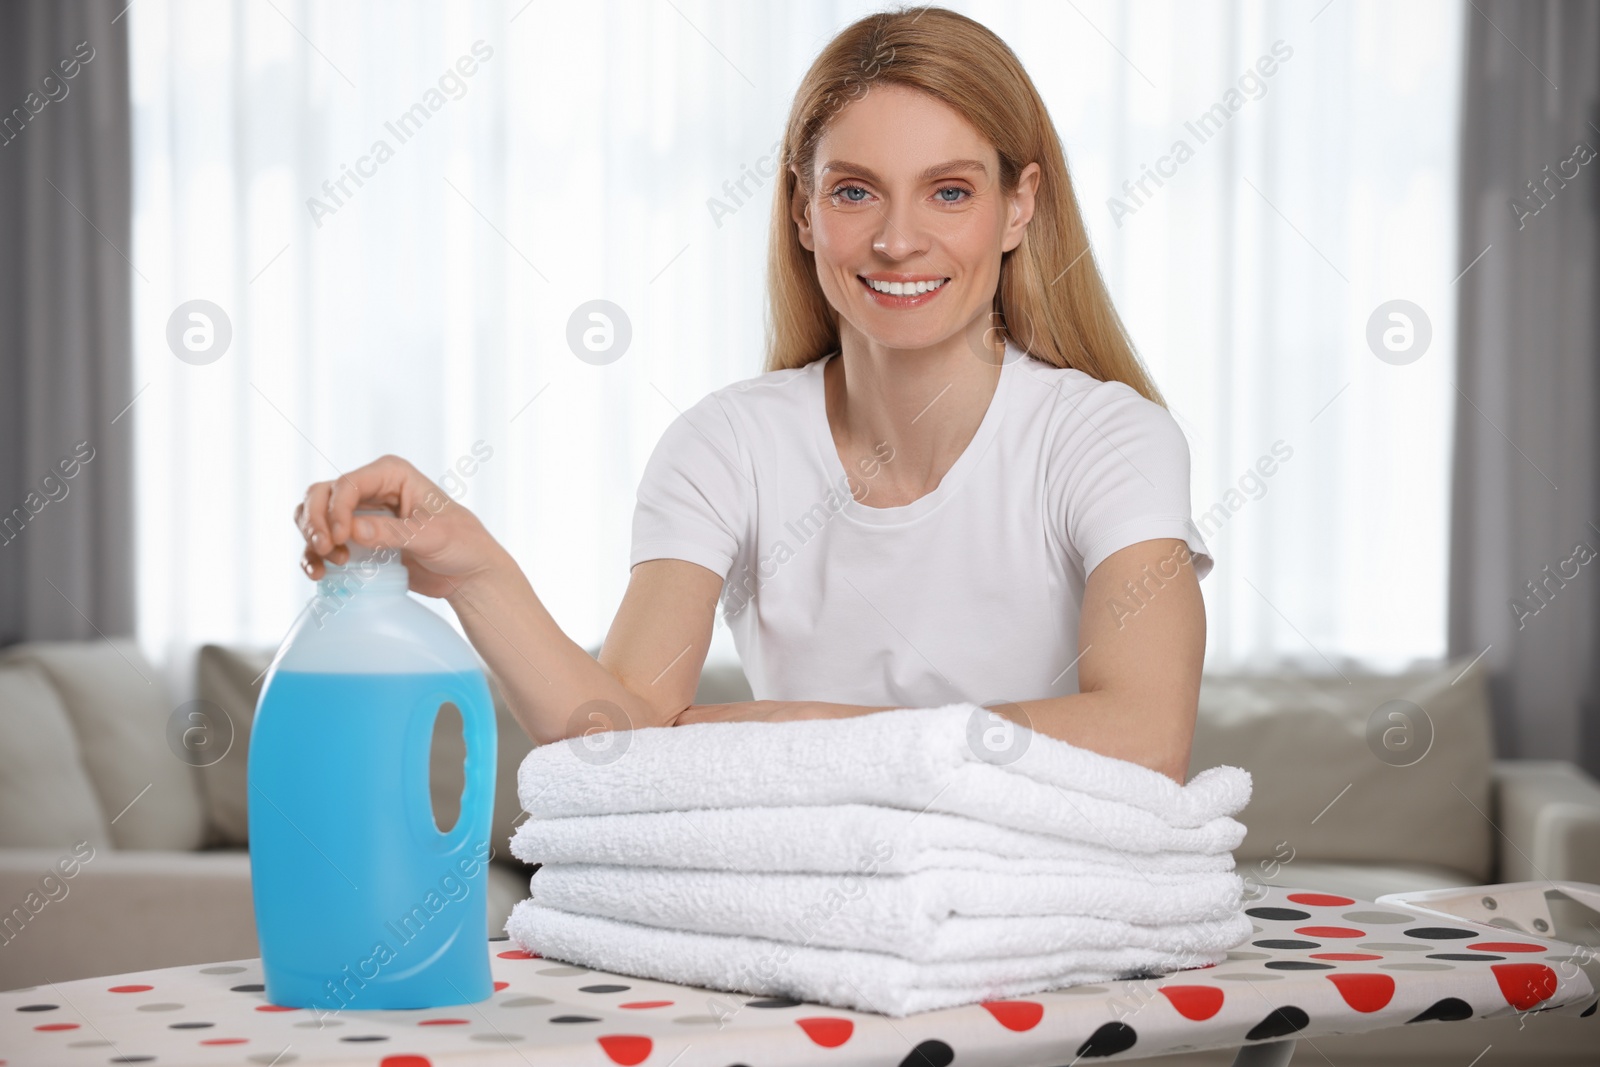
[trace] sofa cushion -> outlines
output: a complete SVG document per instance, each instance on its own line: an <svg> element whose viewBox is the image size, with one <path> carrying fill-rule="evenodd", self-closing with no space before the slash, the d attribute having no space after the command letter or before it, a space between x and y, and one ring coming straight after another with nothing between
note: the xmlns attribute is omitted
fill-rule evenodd
<svg viewBox="0 0 1600 1067"><path fill-rule="evenodd" d="M201 846L204 828L203 798L194 771L167 746L168 727L174 711L162 680L131 639L24 643L6 649L0 662L35 664L51 681L71 721L83 766L96 792L99 808L108 824L112 845L119 849L189 850Z"/></svg>
<svg viewBox="0 0 1600 1067"><path fill-rule="evenodd" d="M68 713L47 676L33 663L19 661L0 664L0 848L68 848L84 840L98 848L110 847L110 831L84 767Z"/></svg>
<svg viewBox="0 0 1600 1067"><path fill-rule="evenodd" d="M1298 860L1432 865L1461 872L1481 883L1491 872L1490 769L1492 755L1488 699L1482 665L1462 663L1393 675L1323 676L1208 674L1203 678L1189 774L1220 763L1244 767L1255 779L1252 799L1239 817L1249 832L1236 854L1240 861L1293 854Z"/></svg>
<svg viewBox="0 0 1600 1067"><path fill-rule="evenodd" d="M1312 860L1298 860L1263 869L1255 862L1240 860L1235 871L1248 883L1306 889L1348 896L1358 900L1371 901L1384 894L1450 888L1481 884L1481 880L1463 871L1427 864L1338 863ZM1249 888L1251 896L1260 893L1259 889Z"/></svg>
<svg viewBox="0 0 1600 1067"><path fill-rule="evenodd" d="M215 845L244 846L248 843L246 768L248 764L249 735L266 670L274 654L274 649L236 646L206 645L200 651L197 678L197 698L217 707L232 722L233 745L226 755L209 766L200 768L209 814L208 840ZM509 853L509 840L522 813L517 797L516 774L522 760L534 746L510 712L498 681L490 671L487 677L495 705L497 732L497 773L491 832L493 856L521 866ZM460 733L440 732L431 754L432 779L435 786L434 805L441 819L449 824L459 809L459 795L447 795L445 788L452 780L460 790L460 767L466 750Z"/></svg>

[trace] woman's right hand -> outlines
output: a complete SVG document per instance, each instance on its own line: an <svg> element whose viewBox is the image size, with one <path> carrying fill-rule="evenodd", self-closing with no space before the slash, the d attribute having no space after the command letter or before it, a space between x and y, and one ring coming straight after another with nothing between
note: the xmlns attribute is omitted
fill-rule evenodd
<svg viewBox="0 0 1600 1067"><path fill-rule="evenodd" d="M471 511L459 504L406 460L392 455L386 455L335 480L313 483L293 514L306 543L301 567L313 581L324 577L326 563L345 564L349 557L348 542L373 547L398 549L409 574L409 588L422 595L447 598L509 560L509 556ZM385 507L398 517L352 514L357 508Z"/></svg>

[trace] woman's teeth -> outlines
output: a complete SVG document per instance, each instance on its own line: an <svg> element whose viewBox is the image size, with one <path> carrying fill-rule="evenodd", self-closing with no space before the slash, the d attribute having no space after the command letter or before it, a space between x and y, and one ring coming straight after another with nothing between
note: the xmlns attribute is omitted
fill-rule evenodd
<svg viewBox="0 0 1600 1067"><path fill-rule="evenodd" d="M907 283L878 281L873 279L863 278L869 287L884 294L902 296L915 295L935 290L944 284L949 279L940 279Z"/></svg>

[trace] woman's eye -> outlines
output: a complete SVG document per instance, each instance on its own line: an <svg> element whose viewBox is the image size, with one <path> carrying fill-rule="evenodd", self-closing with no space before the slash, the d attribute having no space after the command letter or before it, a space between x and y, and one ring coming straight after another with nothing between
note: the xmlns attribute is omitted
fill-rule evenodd
<svg viewBox="0 0 1600 1067"><path fill-rule="evenodd" d="M957 187L943 187L935 194L942 202L949 203L958 203L968 195L967 190ZM945 194L957 194L953 196L948 196Z"/></svg>
<svg viewBox="0 0 1600 1067"><path fill-rule="evenodd" d="M858 203L865 199L868 194L864 188L857 186L850 186L847 185L838 187L833 194L847 202ZM861 196L858 197L850 195L858 192Z"/></svg>

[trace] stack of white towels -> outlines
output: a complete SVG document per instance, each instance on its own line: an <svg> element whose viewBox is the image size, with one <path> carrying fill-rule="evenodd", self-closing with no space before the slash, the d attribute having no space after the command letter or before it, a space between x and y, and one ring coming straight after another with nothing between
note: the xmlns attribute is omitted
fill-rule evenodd
<svg viewBox="0 0 1600 1067"><path fill-rule="evenodd" d="M529 815L511 839L512 854L539 867L504 929L526 951L604 971L757 995L782 996L895 1016L1073 985L1217 964L1252 932L1232 854L1246 830L1233 816L1250 800L1251 776L1239 767L1210 767L1181 786L1164 774L1030 731L970 702L933 708L897 709L843 719L699 724L594 735L541 746L529 753L518 772L519 799Z"/></svg>

